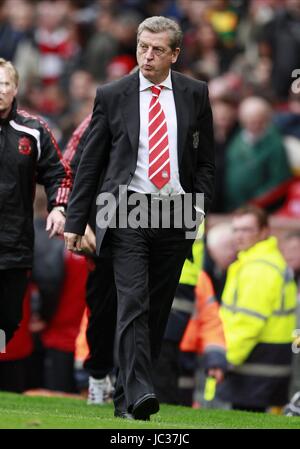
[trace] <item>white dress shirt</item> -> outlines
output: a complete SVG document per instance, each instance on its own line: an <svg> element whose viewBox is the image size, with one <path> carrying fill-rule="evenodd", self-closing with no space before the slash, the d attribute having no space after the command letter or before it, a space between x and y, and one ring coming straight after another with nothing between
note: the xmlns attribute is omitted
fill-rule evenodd
<svg viewBox="0 0 300 449"><path fill-rule="evenodd" d="M171 79L171 71L165 80L158 85L164 86L159 97L159 101L165 114L168 132L170 161L170 178L169 182L159 189L150 181L148 173L149 169L149 140L148 135L149 107L152 97L151 87L155 85L145 78L141 72L139 72L140 82L140 128L138 154L136 170L128 189L140 193L156 193L162 195L176 195L185 193L180 183L179 177L177 139L177 118Z"/></svg>

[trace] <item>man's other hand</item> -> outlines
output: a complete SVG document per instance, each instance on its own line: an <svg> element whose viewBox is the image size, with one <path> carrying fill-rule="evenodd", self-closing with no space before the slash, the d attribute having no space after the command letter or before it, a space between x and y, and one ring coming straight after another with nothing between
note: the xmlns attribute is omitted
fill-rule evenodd
<svg viewBox="0 0 300 449"><path fill-rule="evenodd" d="M81 242L82 238L82 236L77 234L65 232L64 234L65 244L65 248L73 252L82 252Z"/></svg>
<svg viewBox="0 0 300 449"><path fill-rule="evenodd" d="M65 217L62 212L54 208L49 214L47 218L46 225L46 231L49 232L49 238L51 238L56 235L63 235L64 228L65 222Z"/></svg>
<svg viewBox="0 0 300 449"><path fill-rule="evenodd" d="M81 244L81 248L84 253L90 255L95 253L96 249L96 239L95 235L93 231L89 225L87 225L84 236L82 237Z"/></svg>
<svg viewBox="0 0 300 449"><path fill-rule="evenodd" d="M209 377L214 377L216 380L217 384L221 383L224 379L224 373L222 369L218 368L212 368L210 369L209 369L207 374L208 374Z"/></svg>

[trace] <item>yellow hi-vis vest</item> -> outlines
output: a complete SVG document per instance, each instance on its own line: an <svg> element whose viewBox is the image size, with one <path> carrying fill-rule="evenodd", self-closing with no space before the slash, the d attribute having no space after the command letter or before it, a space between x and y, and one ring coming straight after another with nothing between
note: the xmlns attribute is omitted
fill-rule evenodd
<svg viewBox="0 0 300 449"><path fill-rule="evenodd" d="M204 246L203 238L201 237L204 231L204 222L200 225L198 235L192 247L192 260L188 259L187 258L183 266L179 283L193 286L197 285L199 274L202 269L203 264Z"/></svg>
<svg viewBox="0 0 300 449"><path fill-rule="evenodd" d="M227 360L234 365L242 365L256 345L262 343L271 344L284 344L292 342L292 336L296 323L296 315L297 287L278 248L276 238L270 237L263 241L259 242L248 250L239 253L238 260L229 267L227 278L222 297L221 317L223 322L227 349Z"/></svg>

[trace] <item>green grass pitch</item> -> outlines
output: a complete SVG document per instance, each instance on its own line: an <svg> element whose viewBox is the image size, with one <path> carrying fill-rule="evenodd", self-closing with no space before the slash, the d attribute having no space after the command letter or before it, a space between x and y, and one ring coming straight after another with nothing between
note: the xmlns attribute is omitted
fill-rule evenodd
<svg viewBox="0 0 300 449"><path fill-rule="evenodd" d="M33 397L1 392L0 397L0 429L7 429L128 429L251 429L300 429L300 417L290 417L222 410L203 409L197 410L185 407L162 405L159 413L152 416L150 422L124 420L113 416L113 405L95 406L87 406L85 400L78 399L47 397Z"/></svg>

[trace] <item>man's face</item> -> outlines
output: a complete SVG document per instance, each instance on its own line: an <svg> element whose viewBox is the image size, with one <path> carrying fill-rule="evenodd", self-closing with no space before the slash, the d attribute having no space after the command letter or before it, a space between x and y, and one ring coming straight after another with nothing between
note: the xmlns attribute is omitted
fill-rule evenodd
<svg viewBox="0 0 300 449"><path fill-rule="evenodd" d="M254 137L259 137L264 134L269 124L269 120L262 114L257 113L257 115L250 114L246 117L244 117L242 123L245 129Z"/></svg>
<svg viewBox="0 0 300 449"><path fill-rule="evenodd" d="M17 88L14 81L12 74L7 68L0 67L0 117L3 118L7 117L11 109L12 102L17 93Z"/></svg>
<svg viewBox="0 0 300 449"><path fill-rule="evenodd" d="M177 60L180 50L179 48L172 50L170 46L170 37L168 32L154 33L144 30L140 35L137 47L137 58L138 64L143 76L155 84L158 84L167 78L171 66Z"/></svg>
<svg viewBox="0 0 300 449"><path fill-rule="evenodd" d="M227 269L231 263L233 263L236 258L236 248L235 243L233 237L226 236L220 241L218 246L210 247L208 249L209 252L216 265L223 270Z"/></svg>
<svg viewBox="0 0 300 449"><path fill-rule="evenodd" d="M281 248L282 253L286 261L288 266L298 273L300 272L300 239L296 237L287 240L282 243Z"/></svg>
<svg viewBox="0 0 300 449"><path fill-rule="evenodd" d="M236 245L238 251L242 251L247 250L254 245L267 237L267 228L259 228L258 224L257 219L254 215L250 214L244 214L246 215L238 216L233 218L232 222L234 237Z"/></svg>

